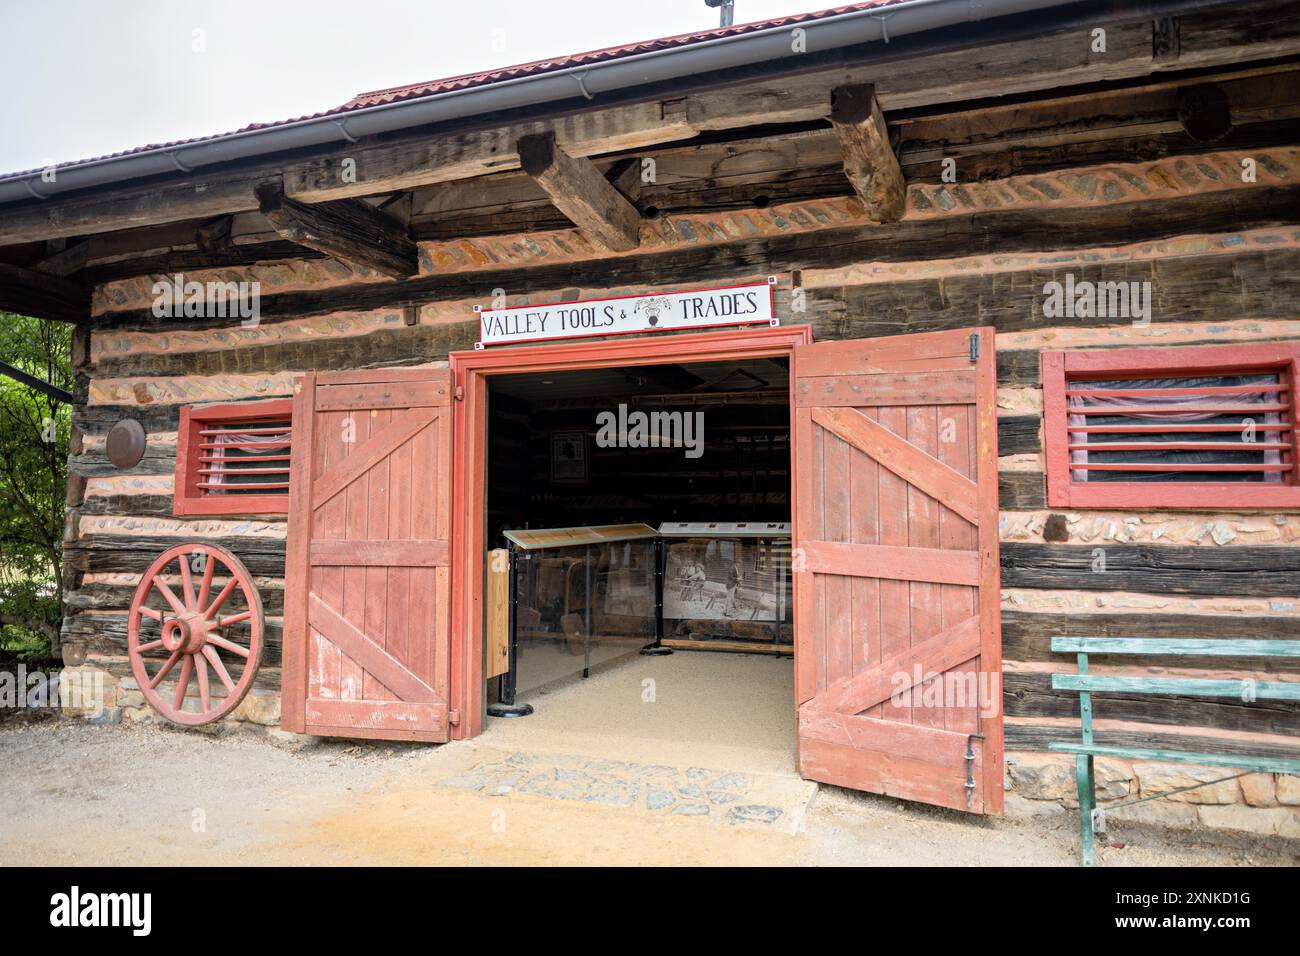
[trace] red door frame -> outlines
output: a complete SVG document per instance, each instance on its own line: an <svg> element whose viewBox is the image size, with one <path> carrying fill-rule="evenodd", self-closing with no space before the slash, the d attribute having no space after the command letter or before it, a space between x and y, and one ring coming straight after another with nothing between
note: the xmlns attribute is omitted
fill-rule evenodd
<svg viewBox="0 0 1300 956"><path fill-rule="evenodd" d="M486 417L487 380L491 375L567 371L615 366L726 361L779 357L792 359L794 347L814 341L810 325L693 334L663 335L591 342L586 341L453 352L448 356L456 391L453 437L451 707L456 719L451 736L460 740L480 735L485 711L483 648L485 523ZM794 374L790 378L790 404L793 409ZM801 660L795 653L796 682Z"/></svg>

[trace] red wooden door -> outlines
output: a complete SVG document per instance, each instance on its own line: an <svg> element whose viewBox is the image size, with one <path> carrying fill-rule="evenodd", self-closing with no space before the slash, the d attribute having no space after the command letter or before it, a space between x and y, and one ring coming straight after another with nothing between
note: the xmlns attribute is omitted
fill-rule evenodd
<svg viewBox="0 0 1300 956"><path fill-rule="evenodd" d="M979 329L813 344L794 349L796 668L799 764L803 775L822 782L975 812L1002 812L1001 710L994 330Z"/></svg>
<svg viewBox="0 0 1300 956"><path fill-rule="evenodd" d="M434 741L447 741L449 720L450 626L449 531L451 516L451 378L448 369L421 369L309 374L297 380L293 423L296 441L291 465L281 724L288 730L320 735Z"/></svg>

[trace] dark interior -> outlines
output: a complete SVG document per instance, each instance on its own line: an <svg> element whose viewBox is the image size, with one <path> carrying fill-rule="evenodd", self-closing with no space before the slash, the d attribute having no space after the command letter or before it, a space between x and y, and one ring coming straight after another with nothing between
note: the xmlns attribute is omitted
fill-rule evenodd
<svg viewBox="0 0 1300 956"><path fill-rule="evenodd" d="M502 529L561 527L641 521L656 527L664 521L790 521L789 360L776 358L738 362L651 365L538 374L498 375L490 379L489 408L488 538L490 547L502 546ZM703 412L701 454L690 458L683 447L600 447L597 441L600 413L618 413L621 403L630 412Z"/></svg>

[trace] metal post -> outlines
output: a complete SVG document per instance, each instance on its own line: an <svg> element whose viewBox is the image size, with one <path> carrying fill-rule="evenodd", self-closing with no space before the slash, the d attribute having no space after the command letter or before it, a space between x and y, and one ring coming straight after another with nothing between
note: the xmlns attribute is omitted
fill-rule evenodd
<svg viewBox="0 0 1300 956"><path fill-rule="evenodd" d="M587 544L585 548L585 569L586 585L585 606L584 610L585 618L583 679L589 678L590 662L590 641L592 634L592 622L593 584L594 578L591 560L591 545Z"/></svg>
<svg viewBox="0 0 1300 956"><path fill-rule="evenodd" d="M664 656L673 654L673 649L662 645L665 630L664 617L664 578L666 570L666 555L667 547L664 539L656 537L655 541L654 556L655 612L655 641L642 647L639 653L646 656Z"/></svg>
<svg viewBox="0 0 1300 956"><path fill-rule="evenodd" d="M783 616L781 612L781 600L783 593L784 574L776 547L776 539L767 539L769 562L773 574L774 582L774 640L776 645L775 656L780 657L780 650L783 621Z"/></svg>
<svg viewBox="0 0 1300 956"><path fill-rule="evenodd" d="M517 667L518 645L516 608L518 599L518 588L517 573L518 569L517 554L514 543L510 543L508 550L508 632L507 640L508 668L502 679L501 701L488 705L487 709L489 716L513 718L531 715L535 711L531 704L516 704L515 699L517 680Z"/></svg>

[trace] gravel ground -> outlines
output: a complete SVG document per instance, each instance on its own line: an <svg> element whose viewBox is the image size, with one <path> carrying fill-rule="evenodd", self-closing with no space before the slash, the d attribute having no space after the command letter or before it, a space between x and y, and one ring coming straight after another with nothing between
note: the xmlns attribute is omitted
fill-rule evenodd
<svg viewBox="0 0 1300 956"><path fill-rule="evenodd" d="M466 790L443 782L513 753L475 740L438 747L314 740L240 730L217 736L158 726L99 728L71 718L36 721L7 721L0 733L1 865L188 864L559 864L700 865L757 864L1073 865L1077 851L1073 814L1020 820L974 819L960 814L822 786L813 797L800 832L654 814L642 808L601 806L516 791ZM1186 835L1129 825L1110 835L1124 845L1101 850L1102 865L1297 865L1295 845Z"/></svg>

